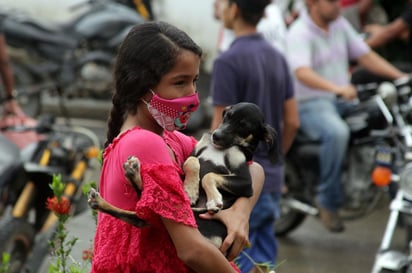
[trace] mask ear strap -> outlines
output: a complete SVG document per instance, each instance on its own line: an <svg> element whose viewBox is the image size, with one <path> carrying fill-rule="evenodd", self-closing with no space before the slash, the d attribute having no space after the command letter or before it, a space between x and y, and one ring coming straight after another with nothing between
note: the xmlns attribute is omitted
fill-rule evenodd
<svg viewBox="0 0 412 273"><path fill-rule="evenodd" d="M141 101L143 101L146 105L150 105L149 104L147 101L142 98ZM151 89L148 90L152 93L153 97L155 94L155 92Z"/></svg>

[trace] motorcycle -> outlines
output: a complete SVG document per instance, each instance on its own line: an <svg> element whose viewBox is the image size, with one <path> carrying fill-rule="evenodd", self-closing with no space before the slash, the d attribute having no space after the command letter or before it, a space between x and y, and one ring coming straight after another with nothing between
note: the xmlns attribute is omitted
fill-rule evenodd
<svg viewBox="0 0 412 273"><path fill-rule="evenodd" d="M377 251L372 269L372 273L396 272L412 272L412 185L411 181L412 177L412 126L410 125L412 121L412 107L411 90L397 95L397 104L389 109L393 118L400 126L393 128L393 134L397 136L398 145L385 156L381 157L377 160L377 165L387 169L386 173L390 180L396 183L396 193L390 204L390 212L384 233L379 247ZM396 232L404 230L406 242L404 249L396 248L391 244Z"/></svg>
<svg viewBox="0 0 412 273"><path fill-rule="evenodd" d="M399 94L408 93L410 88L410 79L399 79L392 84L388 82L374 82L356 86L358 91L358 100L354 102L353 109L348 115L344 117L350 129L350 139L345 160L342 169L342 187L344 195L344 203L340 213L343 220L357 219L371 212L376 208L383 196L394 191L390 180L375 184L371 179L373 175L377 158L387 158L390 151L400 145L398 137L394 132L396 130L403 131L407 127L397 116L393 117L392 113L398 106L400 95L396 100L392 86ZM285 236L300 226L308 215L318 216L319 212L314 200L316 195L319 176L319 163L318 159L319 147L317 140L310 139L299 132L285 160L285 184L287 189L280 199L281 213L274 226L276 236Z"/></svg>
<svg viewBox="0 0 412 273"><path fill-rule="evenodd" d="M121 4L107 0L90 0L71 7L70 11L78 13L79 9L84 10L70 21L60 25L50 25L21 12L3 11L0 17L3 17L3 31L10 49L10 58L16 77L16 88L20 93L19 102L26 114L30 116L37 116L41 111L41 94L47 91L51 96L58 95L59 99L83 99L88 98L106 100L111 98L112 80L112 68L117 48L133 26L145 21L136 11Z"/></svg>
<svg viewBox="0 0 412 273"><path fill-rule="evenodd" d="M45 116L35 123L31 124L14 122L13 125L0 127L4 137L0 138L0 144L2 149L14 152L10 154L1 153L0 168L5 171L0 178L0 206L3 214L0 219L0 254L7 252L10 256L7 273L30 272L34 273L38 271L49 251L49 243L54 237L58 222L55 214L46 208L46 201L53 196L53 190L49 187L55 175L59 174L66 187L64 193L71 203L71 215L75 215L87 209L87 198L83 192L83 187L86 181L89 181L93 168L99 166L94 164L99 153L100 141L94 133L86 128L73 126L67 123L61 125L51 116ZM28 134L32 134L31 141L27 141ZM21 140L26 140L23 146Z"/></svg>

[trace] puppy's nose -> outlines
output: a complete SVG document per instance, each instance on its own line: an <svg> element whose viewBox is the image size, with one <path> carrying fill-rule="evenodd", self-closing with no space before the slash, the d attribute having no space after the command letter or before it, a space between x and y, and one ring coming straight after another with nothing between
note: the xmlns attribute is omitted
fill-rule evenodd
<svg viewBox="0 0 412 273"><path fill-rule="evenodd" d="M215 142L219 142L222 138L221 134L217 133L219 132L214 132L212 135L212 141Z"/></svg>

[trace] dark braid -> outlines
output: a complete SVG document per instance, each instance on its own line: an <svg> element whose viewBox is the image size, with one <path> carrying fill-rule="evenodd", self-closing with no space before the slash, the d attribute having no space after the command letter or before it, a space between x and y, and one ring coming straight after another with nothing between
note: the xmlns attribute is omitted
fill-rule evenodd
<svg viewBox="0 0 412 273"><path fill-rule="evenodd" d="M131 30L120 46L114 71L115 91L112 98L112 107L108 121L107 139L105 145L106 148L119 133L127 114L136 114L138 104L146 93L160 82L161 78L173 68L179 55L183 49L192 51L201 58L202 50L186 33L167 23L163 22L155 22L153 21L137 25Z"/></svg>

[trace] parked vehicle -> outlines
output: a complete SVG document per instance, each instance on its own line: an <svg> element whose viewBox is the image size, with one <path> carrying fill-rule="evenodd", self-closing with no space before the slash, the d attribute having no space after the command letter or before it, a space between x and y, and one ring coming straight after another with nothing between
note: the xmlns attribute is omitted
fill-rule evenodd
<svg viewBox="0 0 412 273"><path fill-rule="evenodd" d="M107 0L90 0L79 4L70 9L78 13L79 9L84 10L72 20L60 25L46 23L26 14L20 12L4 11L1 15L4 19L3 23L4 33L11 52L11 59L16 75L16 88L20 93L20 103L27 114L34 116L41 112L41 93L48 91L50 95L61 95L60 99L87 98L106 100L111 98L112 82L112 68L118 46L133 26L145 21L136 11L121 4Z"/></svg>
<svg viewBox="0 0 412 273"><path fill-rule="evenodd" d="M0 168L5 171L0 178L0 204L3 208L3 214L0 219L0 254L5 252L10 254L9 269L7 273L30 272L34 273L38 271L49 251L49 243L55 233L57 226L57 217L46 208L46 200L54 195L50 185L54 175L61 175L62 180L65 184L65 194L71 202L71 215L76 214L87 208L87 202L86 197L83 193L83 186L85 182L89 182L93 167L98 165L94 159L98 156L100 144L96 135L86 128L56 123L53 117L47 116L34 125L22 124L16 124L0 128L7 139L0 138L1 149L6 149L14 152L9 157L7 162L1 162ZM18 148L18 135L22 133L24 140L28 133L32 133L37 138Z"/></svg>
<svg viewBox="0 0 412 273"><path fill-rule="evenodd" d="M398 103L389 108L391 115L396 123L398 128L392 126L392 133L397 137L398 143L394 148L376 160L377 166L386 169L386 174L397 186L396 193L390 204L390 212L385 230L373 264L372 273L379 273L390 272L395 273L412 272L412 179L412 115L412 101L410 98L411 90L405 89L403 93L399 94L396 99ZM391 244L396 232L405 232L405 245L401 248L396 248Z"/></svg>
<svg viewBox="0 0 412 273"><path fill-rule="evenodd" d="M382 187L372 182L371 177L376 166L376 160L380 158L386 158L399 148L405 145L403 141L408 125L399 118L406 114L400 114L401 109L405 111L404 106L409 103L410 79L403 79L392 83L387 82L358 85L358 100L354 105L353 111L345 117L351 132L350 141L345 162L343 167L342 186L344 193L344 203L340 214L344 220L359 218L372 211L377 205L385 193L393 193L393 187L388 180ZM316 140L312 140L299 133L286 158L285 183L288 191L281 196L281 215L273 228L277 236L285 236L300 226L308 215L317 216L319 212L314 201L316 194L319 175L319 164L318 160L319 146ZM394 167L401 168L403 161L397 161ZM412 143L411 136L407 136L407 141Z"/></svg>
<svg viewBox="0 0 412 273"><path fill-rule="evenodd" d="M391 212L390 212L385 230L373 264L372 273L402 273L411 272L412 256L412 238L410 238L412 226L411 220L412 214L412 188L411 184L412 174L412 166L410 162L401 174L399 181L399 188L394 199L391 201L390 208ZM405 242L407 242L403 248L397 248L392 245L392 241L395 235L395 232L399 232L399 230L406 231ZM397 229L401 220L402 222L403 229Z"/></svg>

